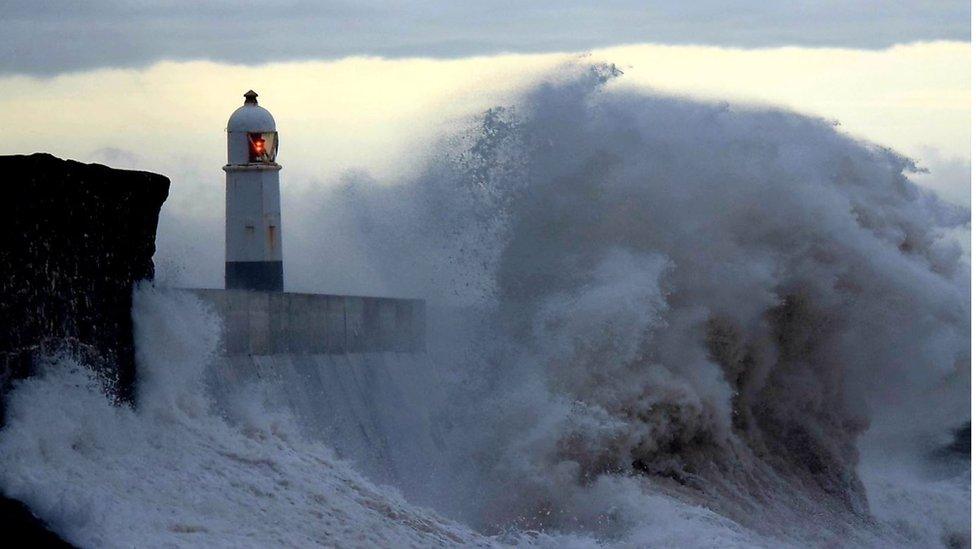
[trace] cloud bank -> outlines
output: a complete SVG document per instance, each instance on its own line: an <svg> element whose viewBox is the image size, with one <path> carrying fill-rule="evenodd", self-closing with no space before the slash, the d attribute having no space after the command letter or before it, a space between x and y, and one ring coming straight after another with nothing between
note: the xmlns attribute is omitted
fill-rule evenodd
<svg viewBox="0 0 976 549"><path fill-rule="evenodd" d="M46 75L105 67L139 67L161 60L209 60L246 64L315 59L330 59L353 55L455 57L515 52L575 51L629 43L702 44L753 48L783 46L882 48L898 43L933 40L970 40L970 3L956 0L891 1L882 3L827 0L774 3L744 1L658 2L651 5L633 0L612 0L595 5L577 0L532 2L491 1L462 3L436 0L403 3L366 0L362 2L289 0L189 2L178 0L151 2L100 0L76 4L51 0L13 0L4 3L0 27L0 73Z"/></svg>

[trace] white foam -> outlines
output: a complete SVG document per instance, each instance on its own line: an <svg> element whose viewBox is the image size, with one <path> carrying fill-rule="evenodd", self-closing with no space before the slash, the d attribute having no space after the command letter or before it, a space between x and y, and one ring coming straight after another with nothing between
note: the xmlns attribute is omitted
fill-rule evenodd
<svg viewBox="0 0 976 549"><path fill-rule="evenodd" d="M42 376L20 383L10 395L8 423L0 436L0 480L6 494L24 501L68 540L84 547L179 546L253 547L327 545L350 546L382 546L482 544L488 541L464 527L406 503L394 489L376 487L335 457L331 450L300 435L290 416L263 409L260 401L240 404L251 409L239 426L211 413L201 376L212 353L217 327L198 302L188 295L145 288L136 294L137 343L139 347L140 403L138 410L111 406L84 369L76 367L69 357L55 362Z"/></svg>
<svg viewBox="0 0 976 549"><path fill-rule="evenodd" d="M316 408L267 362L261 367L280 387L241 385L223 396L230 422L214 414L200 377L215 343L212 324L195 304L149 291L136 295L141 406L137 412L111 407L67 361L44 376L21 383L11 395L10 422L0 435L1 481L6 493L23 499L68 538L84 545L187 544L466 544L504 542L550 546L632 546L933 545L968 535L969 476L948 479L858 460L858 445L884 440L921 460L935 446L924 442L969 417L969 259L952 235L968 224L969 211L944 204L907 180L912 162L888 150L845 137L828 123L787 112L694 102L614 88L613 69L580 65L548 77L512 108L492 111L434 146L421 175L387 186L353 175L341 190L288 197L292 228L322 250L302 249L308 272L296 275L326 287L332 279L379 281L376 293L429 298L430 348L447 399L430 411L445 431L444 451L437 461L391 453L397 476L428 479L400 486L406 495L471 528L406 503L395 491L375 487L302 434L284 408ZM355 250L338 263L336 250ZM361 403L345 403L353 416Z"/></svg>

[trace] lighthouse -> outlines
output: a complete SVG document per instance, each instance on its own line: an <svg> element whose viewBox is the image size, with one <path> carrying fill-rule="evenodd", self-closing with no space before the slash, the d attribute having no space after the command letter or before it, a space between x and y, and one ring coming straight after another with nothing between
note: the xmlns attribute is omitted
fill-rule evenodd
<svg viewBox="0 0 976 549"><path fill-rule="evenodd" d="M227 124L228 160L223 169L226 173L225 270L225 288L283 292L283 278L279 178L280 165L276 163L278 140L275 121L270 112L258 105L258 94L250 89L244 96L244 104L233 112Z"/></svg>

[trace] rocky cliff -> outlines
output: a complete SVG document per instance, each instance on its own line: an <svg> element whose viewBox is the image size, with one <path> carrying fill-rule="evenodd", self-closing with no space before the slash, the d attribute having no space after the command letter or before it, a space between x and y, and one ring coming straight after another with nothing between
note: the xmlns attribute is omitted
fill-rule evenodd
<svg viewBox="0 0 976 549"><path fill-rule="evenodd" d="M48 352L63 350L77 355L82 362L103 374L107 387L119 401L131 401L134 381L134 360L131 312L131 292L134 282L154 277L155 230L161 205L168 195L169 179L160 175L63 160L44 153L25 156L0 156L0 176L2 183L0 206L0 350L0 393L5 393L12 381L30 374L38 357Z"/></svg>
<svg viewBox="0 0 976 549"><path fill-rule="evenodd" d="M26 156L0 156L0 359L0 427L4 420L3 398L13 381L31 374L38 360L52 352L66 351L78 357L82 363L102 373L108 390L121 402L132 401L135 373L131 309L133 283L154 276L155 235L160 207L168 195L169 179L157 174L120 170L59 159L46 153ZM21 503L0 495L0 528L12 538L39 547L67 546Z"/></svg>

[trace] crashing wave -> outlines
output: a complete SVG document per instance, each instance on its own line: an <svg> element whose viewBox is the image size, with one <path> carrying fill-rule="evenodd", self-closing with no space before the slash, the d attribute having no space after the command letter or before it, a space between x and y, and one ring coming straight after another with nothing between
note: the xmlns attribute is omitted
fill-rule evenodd
<svg viewBox="0 0 976 549"><path fill-rule="evenodd" d="M825 121L774 109L693 102L614 86L615 68L575 66L533 88L513 107L491 109L468 131L446 140L420 176L388 188L353 178L318 210L328 234L360 233L370 269L386 273L391 291L425 288L445 317L432 336L445 367L459 376L457 406L449 411L460 459L451 479L474 467L468 490L448 507L483 528L536 528L593 533L607 539L625 539L651 517L632 508L647 505L637 494L664 494L717 513L753 531L783 539L844 539L877 529L858 472L858 438L869 428L910 441L958 425L969 406L969 264L952 231L968 225L969 211L942 202L910 181L915 164L891 150L855 140Z"/></svg>
<svg viewBox="0 0 976 549"><path fill-rule="evenodd" d="M969 472L922 483L911 473L858 466L865 435L911 454L965 419L969 401L969 259L951 233L968 224L969 211L948 205L910 181L914 163L892 151L845 136L831 123L775 109L702 103L628 89L614 67L575 65L542 80L511 107L490 109L465 129L437 143L420 174L386 186L354 174L339 189L285 198L300 255L328 287L331 278L381 280L380 293L428 297L431 353L451 398L438 415L447 454L429 462L398 464L421 479L404 496L496 538L487 538L370 484L318 443L308 442L286 416L247 397L262 393L242 386L232 422L214 412L200 378L216 332L180 312L151 294L136 297L141 386L139 411L114 408L78 374L63 369L23 383L11 394L11 420L0 436L3 491L24 500L69 539L85 545L126 545L153 538L163 543L251 544L360 543L468 544L754 546L829 544L937 546L968 541Z"/></svg>

